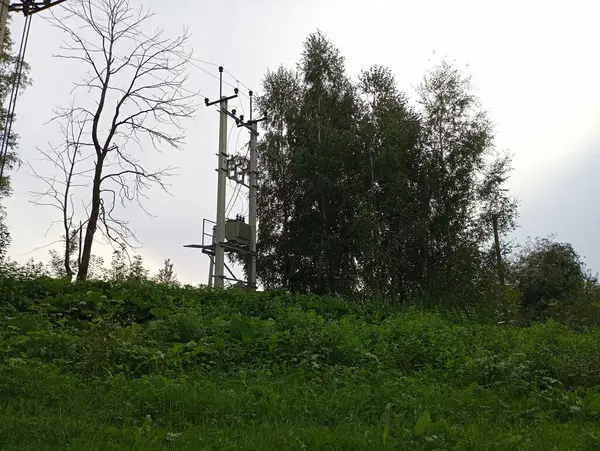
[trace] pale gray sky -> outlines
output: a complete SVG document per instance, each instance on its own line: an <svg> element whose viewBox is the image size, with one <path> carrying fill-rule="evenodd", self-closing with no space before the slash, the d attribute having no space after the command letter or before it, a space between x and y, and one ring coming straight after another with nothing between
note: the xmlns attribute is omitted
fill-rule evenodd
<svg viewBox="0 0 600 451"><path fill-rule="evenodd" d="M600 3L594 0L554 1L507 1L500 3L476 1L329 0L181 1L132 0L132 4L145 4L157 14L153 23L174 37L186 25L192 33L190 44L195 57L220 64L246 85L259 92L266 68L291 67L298 61L305 37L320 28L345 55L349 74L355 78L361 70L375 64L391 67L400 88L414 99L414 88L428 69L443 56L468 68L481 100L496 125L498 146L514 154L514 172L509 186L521 202L521 227L515 235L518 240L555 233L559 240L571 242L595 272L600 270L600 237L595 229L600 223L600 203L595 194L600 188L600 67L598 55ZM201 241L202 217L214 218L216 194L215 152L217 143L218 119L216 111L202 107L188 126L186 150L146 156L148 162L179 166L178 176L170 180L172 196L156 191L148 208L157 216L151 220L140 211L128 209L126 213L145 246L140 252L153 272L170 256L181 280L194 283L206 282L208 261L200 252L182 248L184 244ZM45 125L56 105L67 105L72 85L84 72L53 58L63 37L39 16L33 22L27 58L31 65L34 85L21 97L17 107L16 131L21 135L20 154L25 161L38 157L35 148L58 139L56 125ZM8 202L9 225L13 238L10 254L19 261L34 258L47 261L48 250L23 255L59 237L58 228L45 237L46 228L56 217L55 212L31 206L27 192L37 186L24 167L13 178L14 195ZM192 86L211 98L218 94L218 82L193 66L189 68ZM248 137L233 130L231 145L241 147ZM16 16L12 24L13 36L20 35L23 19ZM216 68L206 64L203 68L216 74Z"/></svg>

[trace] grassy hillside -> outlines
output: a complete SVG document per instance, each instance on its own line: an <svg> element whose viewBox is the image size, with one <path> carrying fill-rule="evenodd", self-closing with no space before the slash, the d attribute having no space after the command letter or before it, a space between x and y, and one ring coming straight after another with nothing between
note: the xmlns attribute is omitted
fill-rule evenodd
<svg viewBox="0 0 600 451"><path fill-rule="evenodd" d="M156 450L413 449L544 449L600 449L600 330L578 335L553 322L528 328L483 325L413 309L397 310L352 306L335 299L306 296L292 297L277 293L218 292L144 284L93 283L78 285L47 279L28 281L0 280L0 450Z"/></svg>

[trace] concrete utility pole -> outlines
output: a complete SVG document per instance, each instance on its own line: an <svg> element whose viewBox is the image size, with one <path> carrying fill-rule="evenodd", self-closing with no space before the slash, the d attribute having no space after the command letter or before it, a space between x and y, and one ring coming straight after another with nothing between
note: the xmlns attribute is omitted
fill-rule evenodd
<svg viewBox="0 0 600 451"><path fill-rule="evenodd" d="M220 123L219 142L218 165L217 215L216 220L215 247L215 253L214 284L216 288L224 288L224 279L225 251L223 245L225 241L225 220L227 167L227 123L228 117L227 113L228 99L222 96L220 104Z"/></svg>
<svg viewBox="0 0 600 451"><path fill-rule="evenodd" d="M217 210L216 221L211 245L207 246L189 245L185 247L199 247L204 249L209 248L210 252L214 252L214 264L211 255L211 263L209 271L209 285L214 285L215 288L224 288L225 280L225 228L226 220L225 215L226 187L226 183L228 175L227 130L227 122L228 118L231 114L228 110L228 101L237 98L238 94L238 90L234 89L235 95L227 97L223 96L223 67L219 67L220 81L220 99L210 103L207 97L204 104L208 107L219 104L220 121L219 130L218 168L217 169L218 175L217 198Z"/></svg>
<svg viewBox="0 0 600 451"><path fill-rule="evenodd" d="M257 149L257 123L252 121L252 131L250 135L250 177L249 200L249 223L251 230L250 249L250 253L248 257L248 284L250 288L256 289L256 273L257 229L257 196L258 188L257 165L258 154Z"/></svg>
<svg viewBox="0 0 600 451"><path fill-rule="evenodd" d="M250 122L251 126L250 137L250 171L249 204L249 224L251 229L250 252L248 259L248 286L252 289L256 289L256 253L257 249L256 245L257 241L257 193L258 189L257 164L258 157L257 146L257 122L252 120L253 108L252 102L253 98L253 94L250 90Z"/></svg>
<svg viewBox="0 0 600 451"><path fill-rule="evenodd" d="M223 96L223 67L219 67L220 79L221 84L219 100L211 102L206 97L205 102L206 106L219 105L220 120L219 135L217 205L217 215L211 243L206 245L204 239L207 234L205 230L207 219L204 219L202 244L191 244L183 247L200 249L210 257L209 278L208 284L217 288L224 288L226 280L234 281L252 290L256 290L257 204L258 178L257 124L267 119L264 117L257 120L252 120L253 100L253 92L249 90L250 108L250 120L244 121L244 115L237 116L236 109L228 110L228 101L237 98L239 93L238 88L234 88L235 95L227 97ZM249 221L246 225L244 215L238 214L235 219L227 219L226 201L227 178L249 190ZM228 138L227 125L228 116L232 118L238 127L244 127L250 132L249 159L247 154L243 159L240 155L228 156L227 143ZM236 254L246 261L247 271L247 281L242 281L236 276L225 262L225 252ZM225 275L226 269L231 277Z"/></svg>

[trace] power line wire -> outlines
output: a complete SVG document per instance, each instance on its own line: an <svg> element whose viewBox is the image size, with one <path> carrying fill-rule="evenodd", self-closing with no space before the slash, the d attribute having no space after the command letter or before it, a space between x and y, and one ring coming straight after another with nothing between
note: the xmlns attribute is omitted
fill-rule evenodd
<svg viewBox="0 0 600 451"><path fill-rule="evenodd" d="M216 63L200 59L196 58L191 55L190 54L189 58L194 60L198 62L198 63L210 65L217 67L221 66L220 65ZM139 33L143 35L142 36L146 37L146 39L151 39L144 35L145 34Z"/></svg>
<svg viewBox="0 0 600 451"><path fill-rule="evenodd" d="M177 89L188 94L192 96L196 96L201 94L202 90L199 90L196 92L183 87L184 86L179 86ZM79 36L76 37L82 42L97 49L99 48L96 45L85 39ZM161 81L165 81L158 76L151 73L144 74L147 75L155 79ZM128 61L124 58L112 55L114 59L124 63ZM44 20L49 20L48 18ZM215 76L217 79L219 78Z"/></svg>
<svg viewBox="0 0 600 451"><path fill-rule="evenodd" d="M233 194L230 198L226 207L226 216L228 216L230 212L230 207L232 202L233 196ZM227 141L228 145L231 140L231 135L236 124L232 123L228 137ZM236 187L232 187L229 181L228 183L229 187L235 191ZM240 132L241 134L241 129L238 135L238 137Z"/></svg>
<svg viewBox="0 0 600 451"><path fill-rule="evenodd" d="M220 81L221 79L215 74L211 73L205 69L199 66L198 64L205 64L217 67L222 67L221 65L210 61L204 60L197 58L192 55L188 55L186 58L189 63L193 66L212 77ZM230 76L237 82L238 86L236 86L224 80L223 79L223 83L235 89L241 85L250 91L253 91L243 83L238 80L233 74L225 69L223 69L224 73L228 74ZM137 33L148 40L153 40L142 32ZM249 100L249 96L241 92L238 93L245 97Z"/></svg>
<svg viewBox="0 0 600 451"><path fill-rule="evenodd" d="M219 64L197 58L192 55L188 55L186 58L188 63L211 77L223 82L226 85L238 90L238 94L240 94L247 99L250 100L249 96L238 89L240 85L251 91L251 89L237 78L229 71L223 69L224 72L235 80L238 86L234 85L225 80L221 80L219 76L210 72L199 65L200 63L217 67L221 67ZM228 204L228 215L241 195L241 185L237 184L234 188L234 192ZM201 89L197 93L180 86L178 89L193 96L201 94ZM96 46L85 39L78 37L82 42L94 47ZM142 32L137 33L148 40L153 40L150 38ZM240 106L244 115L245 115L245 109L242 102L239 102ZM233 123L228 136L228 141L230 141L233 128ZM241 130L236 141L236 153L238 150L238 143ZM156 79L161 80L160 77L153 74L148 74ZM124 58L114 57L122 62L126 62ZM245 158L247 158L249 151L248 147Z"/></svg>
<svg viewBox="0 0 600 451"><path fill-rule="evenodd" d="M0 157L1 161L0 166L0 183L2 179L8 154L10 134L12 130L12 128L18 95L18 92L22 78L22 74L31 26L32 16L28 16L25 21L22 38L20 46L20 50L17 58L16 79L12 87L11 95L10 97L3 137L0 149Z"/></svg>
<svg viewBox="0 0 600 451"><path fill-rule="evenodd" d="M238 80L233 74L225 69L224 68L224 72L232 77L238 84L238 85L242 85L244 87L249 91L252 91L252 89L247 86L243 83Z"/></svg>
<svg viewBox="0 0 600 451"><path fill-rule="evenodd" d="M215 79L221 81L218 75L214 74L199 66L199 64L204 64L217 67L221 67L221 65L214 62L209 61L194 57L193 55L189 55L185 58L193 66ZM238 83L238 87L241 85L250 91L252 90L230 72L224 69L224 72L231 77ZM139 35L150 41L154 40L141 31L137 31ZM235 89L235 85L224 80L223 83ZM249 100L249 96L240 91L239 94ZM185 92L195 95L197 95L191 91L181 88ZM81 40L89 45L94 45L80 37ZM124 59L116 57L115 58L123 62L124 62ZM165 50L165 47L157 46L161 50ZM49 17L44 19L50 21ZM159 77L153 76L156 78L160 79Z"/></svg>
<svg viewBox="0 0 600 451"><path fill-rule="evenodd" d="M203 68L197 65L200 64L205 64L217 67L222 67L220 64L213 62L197 58L192 55L188 55L186 58L193 66L204 72L210 76L220 81L219 76L209 72ZM238 89L240 84L250 91L252 90L248 87L230 72L224 68L223 71L228 75L234 79L238 85L237 87ZM233 88L236 88L236 86L224 80L223 79L223 83ZM148 40L153 40L142 32L139 32L140 35ZM240 91L240 94L248 99L250 97Z"/></svg>
<svg viewBox="0 0 600 451"><path fill-rule="evenodd" d="M221 81L219 76L199 66L200 63L217 67L222 67L218 64L210 61L200 59L190 55L185 58L189 64L215 79ZM246 85L241 82L230 72L224 69L224 72L230 76L240 85L240 84L250 91L250 90ZM185 89L187 88L180 87L181 90L191 95L199 95L201 91L200 89L198 93ZM141 31L137 33L148 40L153 40ZM251 98L240 90L238 94L239 94L249 100ZM89 45L94 46L92 43L78 36L79 39ZM235 89L235 85L224 80L223 83ZM113 57L124 63L125 62L125 58ZM154 78L160 80L160 77L150 74ZM165 48L158 46L159 50L165 50ZM243 105L240 104L243 111ZM46 18L45 18L45 20L51 20Z"/></svg>
<svg viewBox="0 0 600 451"><path fill-rule="evenodd" d="M231 182L228 182L228 184L229 188L233 190L234 192L231 196L227 204L226 211L226 217L229 216L234 205L237 200L237 198L234 200L235 193L239 185L234 185L233 186Z"/></svg>
<svg viewBox="0 0 600 451"><path fill-rule="evenodd" d="M234 192L230 198L229 203L228 201L226 216L230 216L229 215L235 206L236 203L239 198L239 194L241 189L241 185L237 184L236 185L236 186L230 188L232 188Z"/></svg>
<svg viewBox="0 0 600 451"><path fill-rule="evenodd" d="M241 193L241 185L238 184L238 190L235 199L231 208L233 209L233 208L237 202L240 197ZM249 154L250 148L249 143L244 146L245 148L246 146L246 153L243 159L247 159ZM241 213L242 216L245 216L248 211L249 207L247 205ZM239 139L239 134L238 137ZM237 143L236 146L237 148Z"/></svg>
<svg viewBox="0 0 600 451"><path fill-rule="evenodd" d="M228 202L226 209L227 210L226 215L227 217L231 212L233 208L234 208L241 193L241 186L239 183L232 187L230 186L234 191ZM239 155L238 148L239 139L241 135L242 130L240 129L237 136L235 148L235 153Z"/></svg>

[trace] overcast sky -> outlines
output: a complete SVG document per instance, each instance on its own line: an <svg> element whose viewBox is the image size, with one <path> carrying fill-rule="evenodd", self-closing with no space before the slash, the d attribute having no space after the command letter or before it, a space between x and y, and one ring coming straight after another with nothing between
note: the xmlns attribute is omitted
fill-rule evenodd
<svg viewBox="0 0 600 451"><path fill-rule="evenodd" d="M267 69L275 69L280 65L292 68L299 59L305 37L320 28L345 55L348 72L353 78L373 64L387 66L395 73L399 87L414 99L414 89L428 69L442 57L458 62L472 75L479 97L496 126L498 146L514 154L514 171L509 187L521 202L521 226L515 236L520 242L529 236L556 234L558 240L571 242L594 272L600 271L600 199L600 123L600 58L598 54L600 1L481 1L323 0L225 0L131 1L146 5L156 13L152 26L160 26L174 38L186 25L192 34L190 45L195 57L222 65L242 83L260 92L262 78ZM184 244L201 242L202 219L215 217L218 114L212 109L202 108L188 125L186 149L146 157L150 163L179 166L178 175L170 181L172 196L156 191L148 208L156 217L151 219L141 212L129 209L126 214L145 246L140 251L153 273L170 257L180 280L197 284L207 281L208 260L201 252L182 248ZM27 56L35 82L18 101L16 130L21 136L19 152L24 161L37 159L36 148L58 139L56 125L45 125L56 106L68 104L73 82L84 74L54 58L63 36L40 17L34 17ZM47 261L48 250L31 251L60 237L58 228L44 235L57 212L32 206L27 192L38 186L25 167L13 176L14 195L8 201L8 223L13 238L10 255L21 262L31 257ZM192 86L211 98L218 95L218 82L196 67L189 67ZM230 148L240 148L248 139L236 129L231 135ZM16 16L12 24L13 36L18 38L24 20ZM232 210L232 216L245 210L241 201ZM216 75L216 67L206 63L200 67ZM95 253L110 257L110 252L96 249Z"/></svg>

